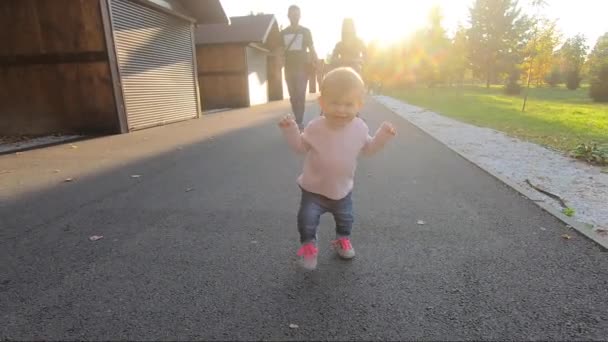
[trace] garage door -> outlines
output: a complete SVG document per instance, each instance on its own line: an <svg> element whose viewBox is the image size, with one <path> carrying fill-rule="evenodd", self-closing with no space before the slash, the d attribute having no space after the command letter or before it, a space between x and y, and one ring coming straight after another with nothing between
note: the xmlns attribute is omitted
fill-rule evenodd
<svg viewBox="0 0 608 342"><path fill-rule="evenodd" d="M110 5L114 38L129 131L197 117L199 108L197 95L192 35L193 29L190 22L127 0L111 0Z"/></svg>

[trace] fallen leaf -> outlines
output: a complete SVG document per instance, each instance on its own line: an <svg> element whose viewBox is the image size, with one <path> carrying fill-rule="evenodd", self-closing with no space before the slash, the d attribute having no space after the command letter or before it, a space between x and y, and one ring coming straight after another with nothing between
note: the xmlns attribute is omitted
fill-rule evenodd
<svg viewBox="0 0 608 342"><path fill-rule="evenodd" d="M63 181L66 182L72 182L73 180L73 178L67 178Z"/></svg>
<svg viewBox="0 0 608 342"><path fill-rule="evenodd" d="M608 229L606 228L599 228L595 229L595 232L600 235L604 236L608 235Z"/></svg>
<svg viewBox="0 0 608 342"><path fill-rule="evenodd" d="M422 220L418 220L417 223L419 225L425 225L426 223L426 222Z"/></svg>
<svg viewBox="0 0 608 342"><path fill-rule="evenodd" d="M77 149L79 147L77 146L72 144L70 147L73 149Z"/></svg>
<svg viewBox="0 0 608 342"><path fill-rule="evenodd" d="M91 241L95 241L99 240L103 238L103 236L95 235L93 235L89 237L90 242Z"/></svg>
<svg viewBox="0 0 608 342"><path fill-rule="evenodd" d="M564 234L560 236L564 239L569 240L572 238L571 236L567 234Z"/></svg>
<svg viewBox="0 0 608 342"><path fill-rule="evenodd" d="M130 176L132 177L130 178L140 178L141 176L142 175L134 174Z"/></svg>
<svg viewBox="0 0 608 342"><path fill-rule="evenodd" d="M295 329L299 328L299 325L295 324L289 324L289 328L291 329Z"/></svg>

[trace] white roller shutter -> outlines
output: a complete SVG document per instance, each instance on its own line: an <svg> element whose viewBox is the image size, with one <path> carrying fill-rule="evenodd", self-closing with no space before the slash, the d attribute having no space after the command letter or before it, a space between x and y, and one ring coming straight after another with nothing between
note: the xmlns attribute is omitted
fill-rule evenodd
<svg viewBox="0 0 608 342"><path fill-rule="evenodd" d="M110 7L115 47L125 105L127 120L130 131L196 117L198 116L198 104L193 47L193 28L190 22L127 0L110 0Z"/></svg>

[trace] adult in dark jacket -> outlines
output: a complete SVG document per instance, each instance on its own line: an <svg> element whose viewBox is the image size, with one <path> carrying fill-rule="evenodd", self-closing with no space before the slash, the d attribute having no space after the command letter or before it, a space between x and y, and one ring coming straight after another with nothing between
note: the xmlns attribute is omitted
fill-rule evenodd
<svg viewBox="0 0 608 342"><path fill-rule="evenodd" d="M288 88L292 110L296 121L299 127L303 127L303 123L305 107L306 92L309 75L314 67L316 68L317 55L314 46L311 31L307 28L300 25L299 24L301 14L300 7L293 5L288 8L288 15L291 25L281 31L285 61L285 78Z"/></svg>

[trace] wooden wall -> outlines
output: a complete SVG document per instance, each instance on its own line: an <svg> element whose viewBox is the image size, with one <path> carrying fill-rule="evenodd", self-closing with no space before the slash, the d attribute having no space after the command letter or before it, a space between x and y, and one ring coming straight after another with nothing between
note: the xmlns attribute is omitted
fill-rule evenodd
<svg viewBox="0 0 608 342"><path fill-rule="evenodd" d="M40 135L54 133L110 133L120 131L106 49L99 0L0 0L0 135Z"/></svg>
<svg viewBox="0 0 608 342"><path fill-rule="evenodd" d="M232 108L245 107L249 106L249 99L247 69L246 53L245 46L236 44L232 45L200 45L196 47L197 57L197 65L199 76L199 88L203 110L223 108Z"/></svg>

